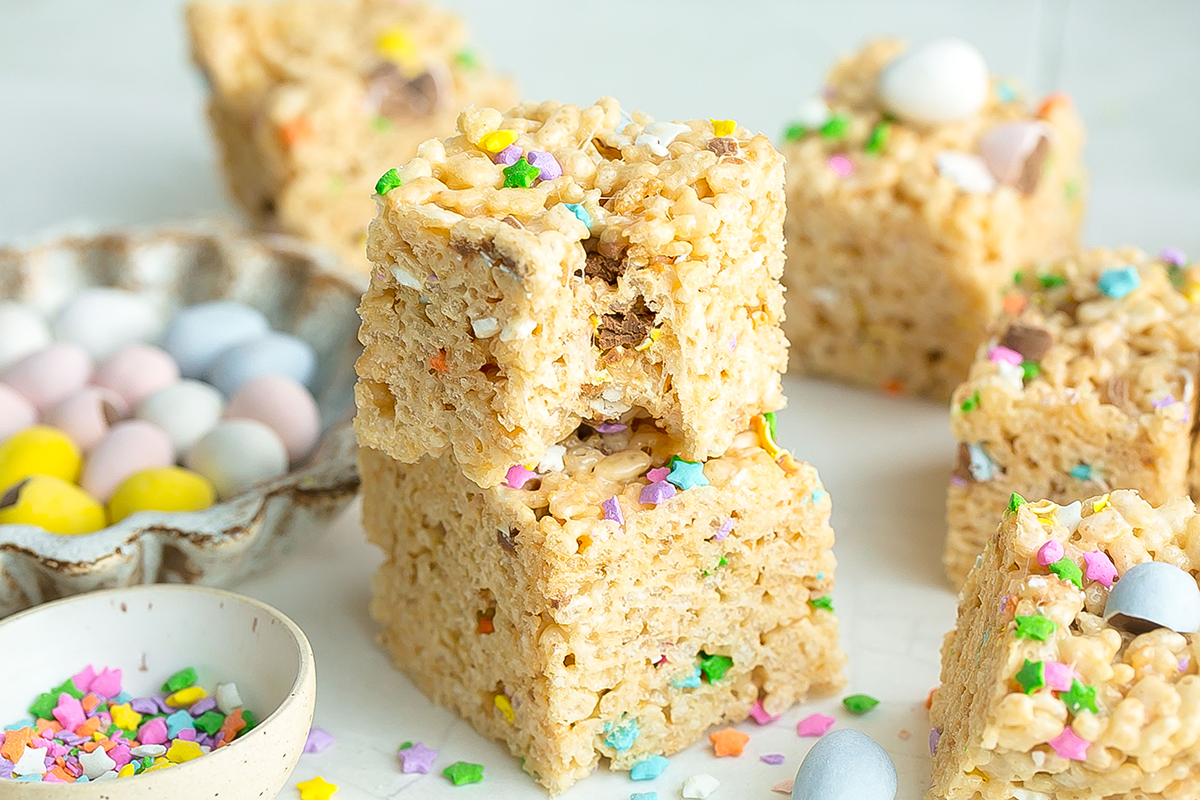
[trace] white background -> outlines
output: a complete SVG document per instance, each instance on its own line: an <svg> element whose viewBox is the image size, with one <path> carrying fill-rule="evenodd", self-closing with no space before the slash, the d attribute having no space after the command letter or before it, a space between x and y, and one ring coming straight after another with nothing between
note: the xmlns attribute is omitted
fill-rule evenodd
<svg viewBox="0 0 1200 800"><path fill-rule="evenodd" d="M1088 160L1092 183L1086 239L1089 244L1136 244L1154 252L1170 243L1200 255L1200 4L1186 0L946 2L730 0L611 0L583 3L572 0L447 0L470 20L480 48L496 66L515 75L528 98L588 102L608 93L659 118L730 117L776 137L798 103L818 88L827 64L871 35L893 34L920 41L943 35L958 35L979 45L994 71L1018 78L1035 93L1061 89L1072 94L1089 127ZM706 770L723 781L715 798L771 797L770 785L793 774L811 740L798 740L792 727L798 718L819 709L870 733L890 751L901 773L900 800L921 798L928 781L924 696L937 680L940 635L953 623L954 597L940 575L944 488L953 451L942 406L882 397L813 381L787 380L791 406L780 418L781 440L820 469L833 498L840 564L834 596L850 661L848 691L870 692L884 701L869 717L850 721L833 698L795 710L771 727L741 726L753 736L742 758L715 760L705 745L678 755L661 779L637 785L604 769L563 796L571 800L625 799L631 791L658 790L662 799L677 797L683 777ZM189 66L178 0L0 0L0 243L26 241L66 227L152 223L191 216L234 213L221 187L203 114L203 86ZM545 797L499 746L480 739L448 713L432 706L387 665L366 610L369 577L380 558L362 539L354 510L319 541L270 574L233 587L277 605L305 628L317 653L320 687L316 721L338 736L335 749L302 760L294 781L320 774L342 787L336 798ZM424 741L442 753L437 769L460 758L485 764L485 784L455 789L439 776L402 776L394 764L395 747L407 739ZM756 758L771 751L787 755L785 766L769 767Z"/></svg>

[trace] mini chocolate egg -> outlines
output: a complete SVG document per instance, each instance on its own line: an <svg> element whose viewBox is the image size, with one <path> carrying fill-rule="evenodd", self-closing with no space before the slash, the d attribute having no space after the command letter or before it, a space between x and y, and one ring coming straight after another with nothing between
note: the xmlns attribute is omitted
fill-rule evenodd
<svg viewBox="0 0 1200 800"><path fill-rule="evenodd" d="M155 339L162 324L162 315L151 298L146 295L116 288L98 287L84 291L75 296L60 309L54 320L53 329L58 340L75 343L85 348L96 361L102 360L133 343Z"/></svg>
<svg viewBox="0 0 1200 800"><path fill-rule="evenodd" d="M1111 625L1137 635L1161 627L1180 633L1194 633L1200 630L1200 588L1191 574L1171 564L1151 561L1132 566L1116 581L1108 595L1103 617Z"/></svg>
<svg viewBox="0 0 1200 800"><path fill-rule="evenodd" d="M224 405L223 397L218 390L206 383L196 380L184 379L151 395L142 401L135 412L137 417L157 425L167 432L177 453L184 453L220 421Z"/></svg>
<svg viewBox="0 0 1200 800"><path fill-rule="evenodd" d="M28 307L12 301L2 301L0 305L0 371L28 355L48 347L53 342L48 325L38 313Z"/></svg>
<svg viewBox="0 0 1200 800"><path fill-rule="evenodd" d="M93 384L114 390L124 399L130 408L136 408L141 401L150 395L179 381L180 372L173 358L165 351L153 345L134 344L123 348L99 364L93 377Z"/></svg>
<svg viewBox="0 0 1200 800"><path fill-rule="evenodd" d="M21 394L42 413L83 387L92 375L93 365L92 357L79 345L71 343L58 343L32 354L9 366L0 376L0 380Z"/></svg>
<svg viewBox="0 0 1200 800"><path fill-rule="evenodd" d="M286 448L276 433L263 423L248 419L224 420L194 445L184 458L185 465L206 478L213 484L221 500L229 499L260 483L287 473L288 463Z"/></svg>
<svg viewBox="0 0 1200 800"><path fill-rule="evenodd" d="M37 410L22 395L6 385L0 383L0 443L11 435L37 422Z"/></svg>
<svg viewBox="0 0 1200 800"><path fill-rule="evenodd" d="M320 426L318 405L312 395L305 387L288 377L269 375L248 381L232 397L225 413L226 419L243 418L256 420L265 424L277 433L284 444L291 461L295 462L305 457L316 442Z"/></svg>
<svg viewBox="0 0 1200 800"><path fill-rule="evenodd" d="M109 524L114 524L135 513L142 511L176 512L201 510L210 507L215 501L215 491L211 483L198 473L176 466L148 469L135 473L124 480L111 497L107 505Z"/></svg>
<svg viewBox="0 0 1200 800"><path fill-rule="evenodd" d="M806 755L796 775L792 789L792 800L893 800L898 790L898 776L893 761L884 749L867 735L852 729L840 729L827 734L816 742Z"/></svg>
<svg viewBox="0 0 1200 800"><path fill-rule="evenodd" d="M79 476L82 457L79 449L66 433L46 425L33 425L13 434L0 445L0 492L20 481L33 475L49 475L73 483Z"/></svg>
<svg viewBox="0 0 1200 800"><path fill-rule="evenodd" d="M227 396L232 396L248 381L267 375L281 375L289 377L301 384L307 385L315 368L316 359L314 350L307 342L290 334L271 332L263 336L229 349L220 355L206 374L206 379Z"/></svg>
<svg viewBox="0 0 1200 800"><path fill-rule="evenodd" d="M70 535L90 533L103 528L106 523L104 511L99 503L76 485L53 476L35 475L13 485L0 496L0 525L17 524L38 526L52 533Z"/></svg>
<svg viewBox="0 0 1200 800"><path fill-rule="evenodd" d="M883 69L878 82L878 94L883 107L905 121L926 124L941 124L963 120L973 115L983 106L989 91L989 77L986 63L981 53L969 43L953 38L931 42L901 55Z"/></svg>
<svg viewBox="0 0 1200 800"><path fill-rule="evenodd" d="M220 354L231 348L262 336L270 330L267 319L260 311L247 305L231 301L214 301L199 304L181 310L168 325L161 341L162 346L176 361L183 377L202 379Z"/></svg>
<svg viewBox="0 0 1200 800"><path fill-rule="evenodd" d="M1008 123L994 127L981 138L978 148L980 156L999 182L1012 185L1024 193L1030 193L1035 190L1040 179L1043 165L1049 152L1050 138L1053 130L1046 122L1034 120Z"/></svg>
<svg viewBox="0 0 1200 800"><path fill-rule="evenodd" d="M135 419L120 422L113 426L106 436L94 446L84 466L79 484L90 494L103 503L107 503L118 486L130 475L150 468L169 466L175 461L175 452L165 431L150 422Z"/></svg>
<svg viewBox="0 0 1200 800"><path fill-rule="evenodd" d="M108 432L113 425L128 415L128 406L123 398L111 389L89 385L57 404L44 415L44 422L63 431L85 452L90 451Z"/></svg>

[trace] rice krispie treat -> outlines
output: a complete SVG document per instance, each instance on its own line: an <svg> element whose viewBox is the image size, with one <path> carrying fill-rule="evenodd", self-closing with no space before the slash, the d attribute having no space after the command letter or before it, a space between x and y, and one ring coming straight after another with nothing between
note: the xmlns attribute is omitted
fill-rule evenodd
<svg viewBox="0 0 1200 800"><path fill-rule="evenodd" d="M225 174L235 200L257 226L297 234L337 251L345 264L365 273L370 267L364 255L365 231L373 215L372 190L380 172L413 156L420 141L452 132L459 109L473 103L505 106L517 99L511 82L488 72L468 46L464 26L456 16L421 2L386 0L284 0L280 2L225 2L198 0L187 11L193 54L211 89L209 117L223 156Z"/></svg>
<svg viewBox="0 0 1200 800"><path fill-rule="evenodd" d="M1080 123L1065 96L1052 96L1033 113L1008 83L990 81L981 56L965 42L939 42L908 52L896 41L876 41L834 67L821 96L806 103L781 149L787 160L787 266L787 319L783 328L793 345L792 368L882 389L945 399L966 376L975 351L1002 302L1002 290L1015 271L1036 260L1057 258L1075 247L1083 209Z"/></svg>
<svg viewBox="0 0 1200 800"><path fill-rule="evenodd" d="M603 756L618 770L681 750L714 725L742 721L758 703L766 714L778 714L808 694L840 687L844 658L837 644L837 622L828 599L834 568L829 498L813 468L774 448L766 427L739 435L726 455L699 463L677 459L678 444L645 418L601 432L582 426L562 443L547 471L517 475L506 485L484 490L464 477L448 455L407 466L365 447L361 452L364 528L388 559L375 578L372 613L384 626L382 640L396 663L430 697L465 717L482 734L503 741L541 783L555 793L591 773Z"/></svg>
<svg viewBox="0 0 1200 800"><path fill-rule="evenodd" d="M450 451L466 475L482 486L495 486L516 463L531 467L582 422L615 420L637 408L646 411L679 440L679 456L695 460L720 455L754 415L783 407L780 377L786 366L787 344L782 332L783 161L768 140L726 120L656 123L640 113L624 116L616 101L606 98L587 108L553 102L520 105L506 114L490 109L468 109L458 118L458 136L424 143L415 159L380 179L379 214L369 230L368 254L376 266L363 301L356 427L360 442L408 463Z"/></svg>
<svg viewBox="0 0 1200 800"><path fill-rule="evenodd" d="M943 563L952 582L959 585L991 534L1012 493L1066 502L1113 488L1135 488L1152 504L1188 493L1193 424L1197 402L1193 383L1200 365L1200 320L1188 296L1200 297L1190 274L1168 250L1166 260L1154 260L1134 248L1115 251L1096 249L1020 275L1008 294L1008 311L998 318L991 338L981 347L967 381L956 390L951 408L951 429L959 444L957 468L948 490L948 532Z"/></svg>
<svg viewBox="0 0 1200 800"><path fill-rule="evenodd" d="M1025 504L1017 497L960 594L957 627L946 636L942 651L942 681L932 703L933 783L926 800L1085 800L1194 798L1200 796L1200 601L1195 575L1200 567L1200 520L1190 499L1177 496L1156 508L1129 489L1062 506L1046 501Z"/></svg>

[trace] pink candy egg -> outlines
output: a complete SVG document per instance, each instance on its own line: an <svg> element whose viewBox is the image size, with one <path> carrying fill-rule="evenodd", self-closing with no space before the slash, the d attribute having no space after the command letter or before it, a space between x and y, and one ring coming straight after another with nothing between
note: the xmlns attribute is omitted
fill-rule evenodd
<svg viewBox="0 0 1200 800"><path fill-rule="evenodd" d="M65 432L83 452L88 452L107 434L112 426L128 415L129 407L125 400L115 391L106 387L91 386L82 389L57 404L44 415L44 422Z"/></svg>
<svg viewBox="0 0 1200 800"><path fill-rule="evenodd" d="M13 434L37 422L37 413L35 407L19 393L7 385L0 384L0 443Z"/></svg>
<svg viewBox="0 0 1200 800"><path fill-rule="evenodd" d="M225 413L227 419L243 418L257 420L276 432L284 444L290 460L296 462L307 455L317 440L320 426L318 407L313 395L302 385L289 377L269 375L252 380L243 385L231 399Z"/></svg>
<svg viewBox="0 0 1200 800"><path fill-rule="evenodd" d="M93 448L84 465L80 484L90 494L102 503L107 503L113 493L126 478L133 474L147 469L173 465L175 456L170 438L160 427L142 420L125 420L114 425L105 437Z"/></svg>
<svg viewBox="0 0 1200 800"><path fill-rule="evenodd" d="M47 410L77 391L87 383L92 374L93 364L91 356L79 345L71 343L58 343L32 354L11 365L0 376L0 380L22 395L39 411Z"/></svg>
<svg viewBox="0 0 1200 800"><path fill-rule="evenodd" d="M134 408L146 397L177 382L180 378L179 368L173 358L163 350L155 346L143 344L134 344L123 348L105 360L97 367L93 382L98 386L109 388L118 393L126 402L129 407Z"/></svg>

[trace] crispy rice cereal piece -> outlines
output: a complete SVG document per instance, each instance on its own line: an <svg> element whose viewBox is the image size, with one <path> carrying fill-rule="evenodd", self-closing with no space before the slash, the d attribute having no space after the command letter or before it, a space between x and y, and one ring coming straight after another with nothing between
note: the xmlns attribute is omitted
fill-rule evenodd
<svg viewBox="0 0 1200 800"><path fill-rule="evenodd" d="M937 731L932 784L926 800L1113 800L1181 800L1200 796L1200 647L1196 636L1159 628L1134 636L1102 620L1108 594L1103 565L1121 575L1134 565L1152 560L1170 563L1195 576L1200 565L1200 519L1188 497L1175 497L1156 508L1128 489L1083 501L1080 514L1047 501L1022 505L1007 513L960 594L957 627L945 637L942 653L942 684L932 700L931 721ZM1038 563L1038 552L1051 539L1062 546L1065 559L1081 572L1082 589Z"/></svg>
<svg viewBox="0 0 1200 800"><path fill-rule="evenodd" d="M1012 493L1067 502L1111 488L1137 488L1151 504L1188 493L1192 435L1197 406L1194 382L1200 363L1200 320L1187 296L1196 289L1188 271L1157 261L1134 249L1112 251L1096 249L1023 274L1010 295L1010 308L1020 313L999 317L991 339L980 348L968 380L955 391L951 411L951 430L960 443L957 468L948 490L948 531L943 563L956 586L962 582Z"/></svg>
<svg viewBox="0 0 1200 800"><path fill-rule="evenodd" d="M791 366L797 371L836 378L868 386L944 399L966 375L989 322L1001 308L1002 290L1015 272L1035 260L1056 258L1075 248L1082 212L1081 125L1069 102L1053 99L1035 116L1022 101L1000 99L1011 91L996 84L981 112L959 123L917 127L885 117L874 90L880 70L905 49L896 41L877 41L833 67L825 89L833 122L820 130L791 130L782 151L787 159L787 261L784 277L787 294L786 334L792 343ZM990 193L965 191L939 170L938 159L945 152L974 154L982 136L999 124L1038 119L1048 125L1048 144L1034 188L1001 185Z"/></svg>
<svg viewBox="0 0 1200 800"><path fill-rule="evenodd" d="M740 435L726 454L702 464L703 485L695 485L700 465L676 466L673 477L645 473L670 465L679 444L643 418L630 429L602 435L584 427L563 442L560 468L533 477L521 490L502 486L484 490L465 478L447 455L407 466L365 447L361 452L364 528L388 559L375 577L372 613L384 626L382 640L395 662L429 697L459 713L484 735L503 741L541 783L555 793L590 774L603 756L621 770L655 754L673 754L700 738L710 726L741 721L758 699L774 715L810 694L840 687L844 657L837 644L837 620L824 603L809 604L832 589L834 563L829 499L814 469L783 452L773 461L752 432Z"/></svg>
<svg viewBox="0 0 1200 800"><path fill-rule="evenodd" d="M679 455L698 459L720 455L754 415L784 406L780 377L786 366L787 344L782 332L783 162L766 137L716 120L733 131L718 137L710 120L653 124L642 114L624 117L616 101L607 98L586 109L554 102L521 105L504 115L492 109L467 109L458 120L459 136L424 143L418 156L397 172L402 184L379 198L379 215L371 226L367 253L377 266L363 301L356 427L360 442L408 463L450 451L462 470L481 486L495 486L513 464L535 465L549 448L584 422L616 419L636 408L646 411L679 440ZM505 153L510 161L523 153L563 176L504 189L529 169L525 157L505 168Z"/></svg>
<svg viewBox="0 0 1200 800"><path fill-rule="evenodd" d="M473 103L507 105L517 99L512 83L485 70L468 48L465 28L457 17L425 3L388 0L293 0L235 3L200 0L189 7L187 17L194 59L206 76L211 90L209 113L213 131L222 152L225 175L235 200L257 226L301 235L335 250L347 265L364 273L370 268L364 254L366 228L373 216L372 190L380 172L413 156L422 140L451 133L459 109Z"/></svg>

